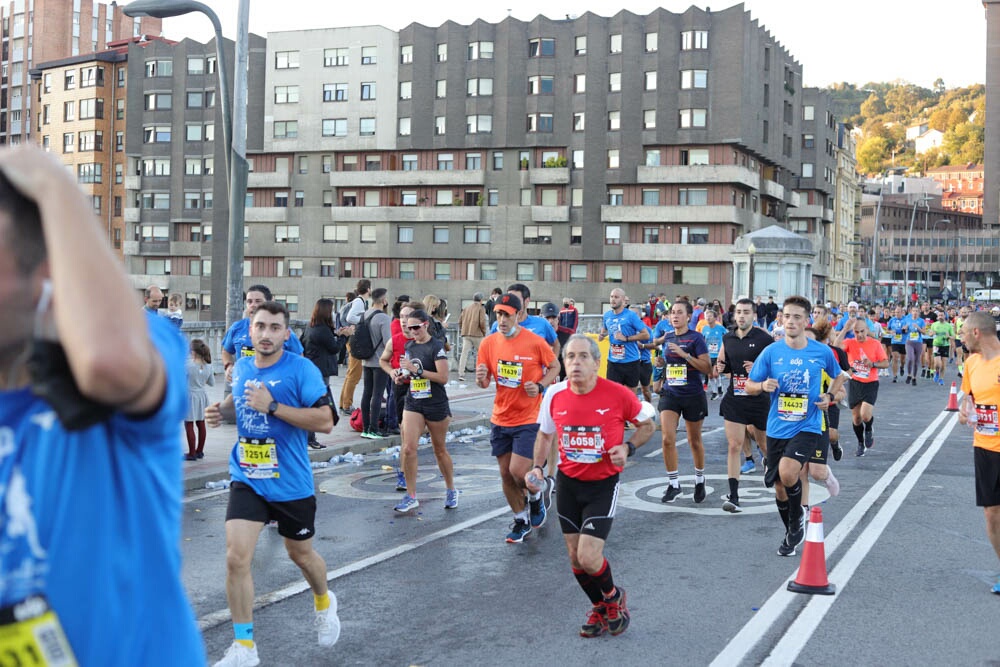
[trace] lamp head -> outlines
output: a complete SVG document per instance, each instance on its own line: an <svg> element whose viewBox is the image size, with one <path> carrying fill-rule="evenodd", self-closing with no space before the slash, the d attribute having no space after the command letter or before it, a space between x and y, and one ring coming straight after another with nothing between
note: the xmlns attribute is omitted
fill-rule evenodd
<svg viewBox="0 0 1000 667"><path fill-rule="evenodd" d="M133 0L128 4L122 7L122 12L128 17L141 17L146 16L159 19L174 17L193 12L202 11L204 4L188 0Z"/></svg>

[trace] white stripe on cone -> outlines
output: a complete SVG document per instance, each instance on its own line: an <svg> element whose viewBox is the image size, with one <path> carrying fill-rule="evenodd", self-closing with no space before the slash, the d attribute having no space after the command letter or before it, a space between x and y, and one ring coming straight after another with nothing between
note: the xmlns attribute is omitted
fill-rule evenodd
<svg viewBox="0 0 1000 667"><path fill-rule="evenodd" d="M824 541L823 523L818 523L808 522L807 527L805 541L817 543L823 543Z"/></svg>

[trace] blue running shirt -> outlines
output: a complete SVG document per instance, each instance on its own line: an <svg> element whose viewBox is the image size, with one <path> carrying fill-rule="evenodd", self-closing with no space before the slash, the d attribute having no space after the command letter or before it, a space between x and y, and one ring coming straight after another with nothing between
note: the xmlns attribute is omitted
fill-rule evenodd
<svg viewBox="0 0 1000 667"><path fill-rule="evenodd" d="M245 318L234 323L226 333L222 343L222 348L227 352L237 358L254 356L255 352L253 346L250 333L250 318ZM283 345L284 350L300 355L303 353L303 346L293 330L288 339Z"/></svg>
<svg viewBox="0 0 1000 667"><path fill-rule="evenodd" d="M613 310L609 310L603 314L603 326L608 333L609 351L607 359L609 363L629 363L639 360L639 349L636 341L621 341L616 339L614 334L619 331L624 337L629 337L646 330L646 326L635 312L629 309L623 309L621 313L616 314Z"/></svg>

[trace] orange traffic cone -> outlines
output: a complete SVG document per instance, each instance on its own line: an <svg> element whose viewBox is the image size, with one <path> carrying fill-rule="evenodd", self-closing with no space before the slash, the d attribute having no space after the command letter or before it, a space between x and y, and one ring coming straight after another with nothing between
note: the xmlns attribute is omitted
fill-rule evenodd
<svg viewBox="0 0 1000 667"><path fill-rule="evenodd" d="M948 403L945 411L950 412L955 412L959 411L959 408L957 400L957 392L956 383L952 381L949 397Z"/></svg>
<svg viewBox="0 0 1000 667"><path fill-rule="evenodd" d="M833 595L836 587L828 582L825 560L824 539L821 508L815 505L811 510L810 519L806 530L805 545L800 566L795 580L788 583L787 589L792 592L810 594Z"/></svg>

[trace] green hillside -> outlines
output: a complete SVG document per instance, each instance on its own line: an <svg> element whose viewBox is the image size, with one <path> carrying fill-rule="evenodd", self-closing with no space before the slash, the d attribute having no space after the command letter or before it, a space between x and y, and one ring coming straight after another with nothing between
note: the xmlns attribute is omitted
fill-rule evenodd
<svg viewBox="0 0 1000 667"><path fill-rule="evenodd" d="M862 129L863 135L857 146L858 171L868 174L876 174L891 166L903 166L915 171L948 164L982 163L985 113L985 87L981 84L963 88L946 89L943 81L939 78L932 90L901 81L876 83L870 82L860 87L845 82L828 87L834 114L840 119ZM944 133L942 146L916 157L912 144L905 141L906 128L921 123Z"/></svg>

